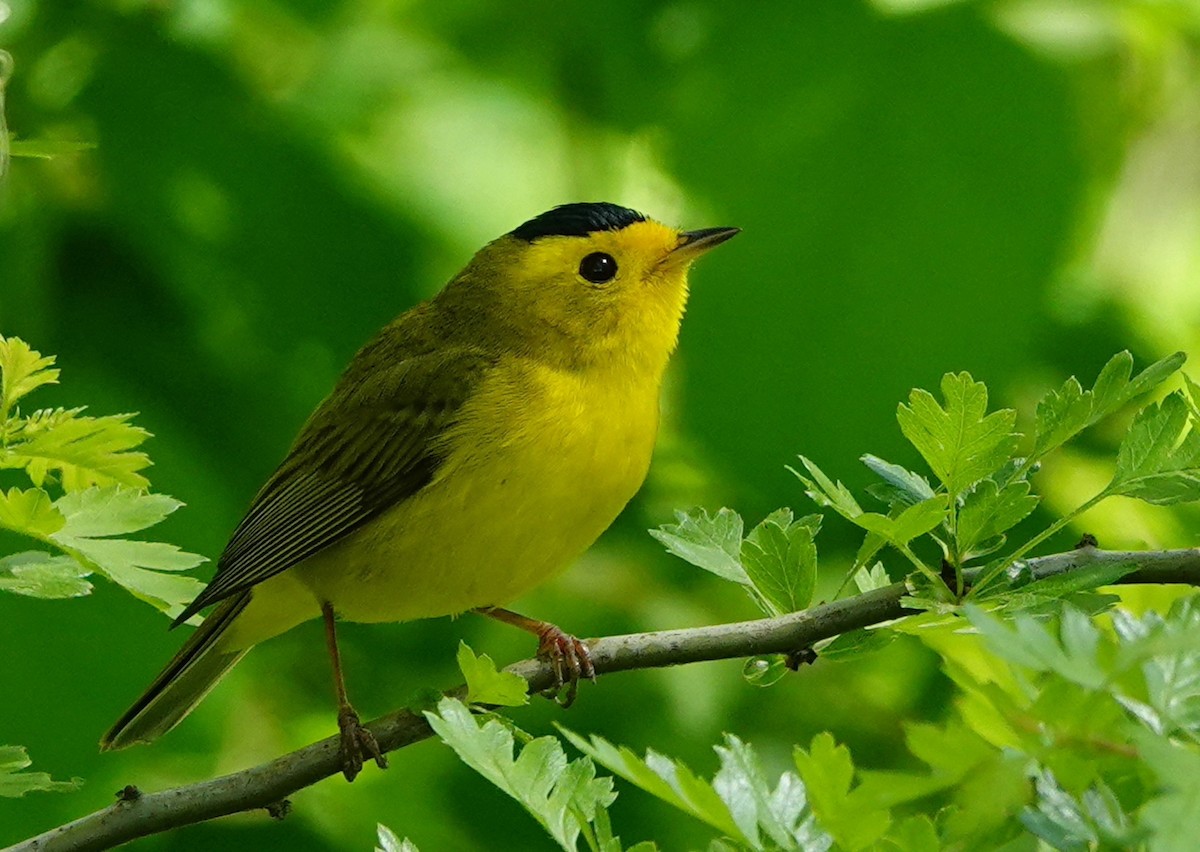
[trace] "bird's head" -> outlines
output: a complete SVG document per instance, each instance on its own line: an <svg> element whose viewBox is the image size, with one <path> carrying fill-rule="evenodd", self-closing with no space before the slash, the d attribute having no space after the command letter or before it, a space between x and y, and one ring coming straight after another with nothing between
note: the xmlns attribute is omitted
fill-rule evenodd
<svg viewBox="0 0 1200 852"><path fill-rule="evenodd" d="M633 210L608 203L576 203L560 206L538 216L483 248L440 298L460 302L486 314L485 325L503 337L496 342L523 350L521 354L577 369L599 366L626 366L638 370L661 370L674 348L688 293L687 274L694 259L738 233L736 227L682 231L647 218Z"/></svg>

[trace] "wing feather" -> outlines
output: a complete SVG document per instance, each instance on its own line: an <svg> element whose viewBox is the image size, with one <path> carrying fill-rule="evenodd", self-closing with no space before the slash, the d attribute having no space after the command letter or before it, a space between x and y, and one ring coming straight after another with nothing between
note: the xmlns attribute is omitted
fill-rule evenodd
<svg viewBox="0 0 1200 852"><path fill-rule="evenodd" d="M336 389L307 422L285 460L260 491L219 558L217 572L210 584L173 622L180 624L203 608L249 588L301 562L347 536L389 508L415 494L431 481L442 461L437 439L452 422L491 359L478 350L462 349L407 358L363 383L353 364Z"/></svg>

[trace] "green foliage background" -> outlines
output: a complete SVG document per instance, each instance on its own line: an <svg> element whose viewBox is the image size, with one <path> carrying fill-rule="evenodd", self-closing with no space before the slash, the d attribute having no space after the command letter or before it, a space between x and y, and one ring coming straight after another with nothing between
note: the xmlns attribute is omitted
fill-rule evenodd
<svg viewBox="0 0 1200 852"><path fill-rule="evenodd" d="M0 3L0 43L17 61L7 92L8 126L20 139L94 141L94 150L47 160L15 159L0 192L0 331L60 357L64 385L40 391L38 404L89 405L95 414L140 410L155 488L188 503L155 533L189 550L215 557L250 497L355 348L390 317L437 289L482 243L557 202L613 200L690 227L740 225L746 233L700 265L667 400L667 425L647 488L586 560L518 607L585 635L704 624L756 615L746 596L670 557L644 531L686 505L734 506L753 521L782 505L812 510L787 465L801 451L858 490L869 476L854 460L865 451L918 468L892 419L897 402L953 368L987 380L998 403L1024 408L1069 372L1092 377L1111 353L1129 347L1142 362L1177 349L1200 354L1200 182L1193 150L1200 108L1200 18L1189 2L957 2L668 3L526 4L215 0ZM80 791L0 800L0 844L105 805L126 782L156 788L242 767L332 732L332 700L318 625L307 625L255 651L185 725L153 747L99 756L96 739L179 644L159 612L101 582L92 596L63 602L0 596L0 740L28 747L35 769L87 779ZM902 640L871 657L819 664L765 691L746 684L736 662L621 675L584 688L566 723L642 752L652 745L711 775L722 731L754 744L774 775L790 763L791 746L828 728L866 768L903 769L902 721L944 719L950 686L930 652ZM280 825L249 816L142 842L141 848L371 848L378 820L427 849L552 848L538 826L438 743L400 752L386 774L368 770L352 787L334 779L298 796L294 816ZM346 629L346 664L355 701L368 716L406 702L418 688L455 683L458 638L502 661L529 654L526 637L471 618ZM1196 509L1150 510L1118 500L1080 519L1107 547L1196 545ZM631 789L612 810L625 839L659 838L663 849L702 846L708 835ZM1040 474L1052 511L1064 511L1102 486L1112 471L1075 449ZM825 595L857 543L847 523L821 531ZM543 701L517 713L523 727L542 734L561 713Z"/></svg>

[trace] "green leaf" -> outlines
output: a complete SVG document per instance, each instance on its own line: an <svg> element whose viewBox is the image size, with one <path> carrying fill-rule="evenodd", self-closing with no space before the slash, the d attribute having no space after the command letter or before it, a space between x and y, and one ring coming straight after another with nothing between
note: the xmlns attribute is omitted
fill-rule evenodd
<svg viewBox="0 0 1200 852"><path fill-rule="evenodd" d="M915 572L905 577L904 582L908 593L901 599L901 605L906 608L924 610L941 613L957 612L959 607L955 594L941 577L933 576L926 572Z"/></svg>
<svg viewBox="0 0 1200 852"><path fill-rule="evenodd" d="M177 613L203 589L203 584L193 577L179 576L175 573L195 567L207 560L167 543L100 537L111 533L143 528L147 522L174 510L180 504L168 497L104 489L90 489L82 493L68 493L54 503L56 510L60 510L66 522L49 539L89 567L93 567L141 599L170 614Z"/></svg>
<svg viewBox="0 0 1200 852"><path fill-rule="evenodd" d="M870 532L856 559L856 563L864 563L872 558L885 542L901 548L910 540L930 531L944 519L947 513L948 495L939 495L906 508L894 518L881 514L864 512L846 487L840 482L833 482L814 462L803 456L799 457L809 473L809 477L794 469L788 468L804 483L807 495L821 506L833 509L847 519Z"/></svg>
<svg viewBox="0 0 1200 852"><path fill-rule="evenodd" d="M124 535L143 530L160 522L185 504L168 496L160 494L149 494L143 491L115 486L100 488L94 486L85 490L69 492L55 502L56 508L67 517L67 524L62 532L66 535L91 538Z"/></svg>
<svg viewBox="0 0 1200 852"><path fill-rule="evenodd" d="M407 837L402 840L388 827L380 823L377 827L377 833L378 843L375 852L419 852L418 848Z"/></svg>
<svg viewBox="0 0 1200 852"><path fill-rule="evenodd" d="M995 756L995 750L957 718L942 726L925 723L911 723L905 726L905 740L911 754L928 765L929 771L923 775L892 771L863 771L859 773L860 783L858 795L877 806L892 807L921 799L939 791L948 790L960 784L965 779L979 772L980 767Z"/></svg>
<svg viewBox="0 0 1200 852"><path fill-rule="evenodd" d="M79 778L67 782L55 781L45 772L21 772L32 763L25 749L18 746L0 746L0 797L16 798L35 791L74 791L83 783Z"/></svg>
<svg viewBox="0 0 1200 852"><path fill-rule="evenodd" d="M722 764L711 784L697 777L683 764L649 750L643 761L625 747L618 748L594 734L589 741L560 727L564 735L578 748L597 762L649 793L715 828L743 849L823 850L829 848L830 840L817 826L807 808L804 788L798 777L785 772L773 788L768 784L752 747L731 735L726 735L724 745L715 747ZM770 838L771 843L763 843L762 834Z"/></svg>
<svg viewBox="0 0 1200 852"><path fill-rule="evenodd" d="M879 839L888 829L891 819L887 810L875 806L851 788L855 771L849 750L836 744L831 734L825 732L815 736L808 751L796 746L794 759L808 794L810 804L819 826L829 833L839 846L851 852L868 847Z"/></svg>
<svg viewBox="0 0 1200 852"><path fill-rule="evenodd" d="M815 834L815 827L805 824L807 802L803 783L792 772L783 774L773 790L768 783L753 749L733 735L725 734L725 745L714 747L722 764L713 780L713 787L724 802L743 835L750 838L753 846L759 847L759 828L781 849L812 848L796 844L801 838Z"/></svg>
<svg viewBox="0 0 1200 852"><path fill-rule="evenodd" d="M1105 494L1135 497L1157 505L1163 505L1200 500L1200 432L1189 428L1189 409L1183 394L1177 391L1164 398L1161 403L1149 405L1139 412L1119 449L1116 470L1113 480L1105 490Z"/></svg>
<svg viewBox="0 0 1200 852"><path fill-rule="evenodd" d="M467 703L506 706L521 706L528 703L528 683L518 675L504 671L498 671L492 659L487 655L477 656L465 642L460 641L457 656L458 665L464 676L468 688Z"/></svg>
<svg viewBox="0 0 1200 852"><path fill-rule="evenodd" d="M31 349L23 340L13 337L6 338L0 334L0 419L8 415L17 401L42 385L57 383L60 371L52 368L55 362L55 356L42 356L40 352Z"/></svg>
<svg viewBox="0 0 1200 852"><path fill-rule="evenodd" d="M1161 791L1141 809L1141 824L1151 832L1150 852L1192 852L1196 847L1196 838L1200 836L1200 756L1194 750L1162 737L1155 736L1146 731L1138 731L1134 740L1140 755L1157 777Z"/></svg>
<svg viewBox="0 0 1200 852"><path fill-rule="evenodd" d="M1117 695L1123 705L1156 733L1166 736L1184 734L1200 742L1200 596L1192 595L1175 602L1165 618L1152 611L1146 613L1139 619L1119 609L1113 613L1113 625L1122 640L1117 670L1138 665L1145 681L1136 698L1128 693Z"/></svg>
<svg viewBox="0 0 1200 852"><path fill-rule="evenodd" d="M892 581L887 572L882 562L877 562L868 570L865 566L858 569L853 578L859 591L864 593L891 585Z"/></svg>
<svg viewBox="0 0 1200 852"><path fill-rule="evenodd" d="M83 596L91 593L93 586L85 579L91 572L69 556L55 555L37 551L29 551L0 558L0 590L37 598L60 599Z"/></svg>
<svg viewBox="0 0 1200 852"><path fill-rule="evenodd" d="M1093 423L1114 412L1129 401L1150 391L1160 385L1181 368L1188 358L1184 352L1176 352L1152 364L1130 381L1125 381L1132 369L1132 357L1126 351L1114 357L1100 373L1093 389L1094 401Z"/></svg>
<svg viewBox="0 0 1200 852"><path fill-rule="evenodd" d="M960 719L953 719L943 726L925 723L906 725L905 732L909 752L930 767L926 774L886 771L862 771L858 773L861 783L853 794L872 807L895 807L939 795L939 801L948 799L952 804L938 813L938 830L944 844L949 849L997 849L1001 844L988 842L990 833L999 829L1011 830L1012 818L1029 799L1029 786L1024 767L1029 762L1027 757L998 749Z"/></svg>
<svg viewBox="0 0 1200 852"><path fill-rule="evenodd" d="M949 495L942 494L906 508L895 518L875 513L864 513L853 520L856 524L880 536L892 545L899 547L906 545L910 541L935 529L948 515Z"/></svg>
<svg viewBox="0 0 1200 852"><path fill-rule="evenodd" d="M1080 800L1061 787L1051 772L1039 768L1034 774L1037 797L1033 807L1025 808L1019 818L1029 831L1058 850L1087 850L1097 848L1136 848L1129 819L1115 794L1101 781L1086 791Z"/></svg>
<svg viewBox="0 0 1200 852"><path fill-rule="evenodd" d="M711 784L699 778L684 764L649 750L643 760L625 746L618 747L601 737L593 734L588 740L560 726L560 731L577 749L623 779L681 811L711 826L719 832L747 845L749 841L734 821L729 809Z"/></svg>
<svg viewBox="0 0 1200 852"><path fill-rule="evenodd" d="M941 386L945 407L941 406L929 392L919 389L911 391L908 405L898 406L897 417L904 435L918 450L950 494L956 496L1004 465L1015 449L1017 437L1013 431L1017 413L1009 408L986 415L988 397L986 386L964 372L945 374Z"/></svg>
<svg viewBox="0 0 1200 852"><path fill-rule="evenodd" d="M1133 357L1127 350L1114 356L1100 372L1091 390L1084 391L1075 377L1070 377L1059 391L1051 391L1038 403L1033 458L1040 458L1132 400L1159 385L1180 368L1186 359L1184 353L1176 353L1155 363L1131 380Z"/></svg>
<svg viewBox="0 0 1200 852"><path fill-rule="evenodd" d="M979 597L990 598L998 595L1006 608L1020 608L1051 600L1064 598L1080 593L1115 584L1122 578L1137 569L1137 563L1132 561L1127 563L1096 563L1019 585L1015 591L1002 585L989 585Z"/></svg>
<svg viewBox="0 0 1200 852"><path fill-rule="evenodd" d="M774 513L754 528L741 544L741 565L750 582L768 606L769 614L778 615L803 609L811 602L815 587L817 571L817 552L813 537L813 527L819 524L819 516L809 516L793 522L790 509Z"/></svg>
<svg viewBox="0 0 1200 852"><path fill-rule="evenodd" d="M1086 428L1092 422L1093 406L1093 392L1083 390L1078 380L1073 376L1068 378L1060 390L1048 392L1037 405L1034 448L1033 455L1039 457L1059 446ZM1108 371L1115 364L1133 364L1130 356L1128 362L1119 360L1123 356L1117 355L1104 370ZM1106 376L1102 371L1101 378ZM1121 355L1128 356L1128 352Z"/></svg>
<svg viewBox="0 0 1200 852"><path fill-rule="evenodd" d="M1001 488L992 479L985 479L967 494L959 511L956 531L958 552L965 559L975 554L980 545L1002 534L1028 516L1038 504L1040 498L1030 493L1030 484L1024 480L1013 481Z"/></svg>
<svg viewBox="0 0 1200 852"><path fill-rule="evenodd" d="M881 843L881 849L887 852L939 852L942 848L937 829L928 816L918 815L904 820L894 825Z"/></svg>
<svg viewBox="0 0 1200 852"><path fill-rule="evenodd" d="M514 742L511 730L494 718L480 726L465 705L450 697L439 702L437 713L426 712L425 716L439 737L457 753L461 760L523 806L563 849L574 852L580 833L597 817L597 813L608 808L616 798L611 777L595 777L595 767L590 759L568 761L559 741L552 736L530 740L514 759Z"/></svg>
<svg viewBox="0 0 1200 852"><path fill-rule="evenodd" d="M871 493L883 500L891 507L902 505L912 505L934 497L934 491L926 478L897 465L893 464L873 455L867 454L860 459L865 465L885 481L878 487L869 487Z"/></svg>
<svg viewBox="0 0 1200 852"><path fill-rule="evenodd" d="M39 488L23 490L13 487L6 493L0 490L0 527L24 535L44 540L63 528L65 521L63 515L52 503L48 494Z"/></svg>
<svg viewBox="0 0 1200 852"><path fill-rule="evenodd" d="M130 423L133 413L96 417L81 416L74 412L58 412L71 415L31 422L0 450L0 467L24 467L35 485L41 485L49 473L58 472L63 488L69 492L94 486L124 485L134 488L146 488L149 481L138 472L151 464L145 453L131 451L151 436L149 432Z"/></svg>
<svg viewBox="0 0 1200 852"><path fill-rule="evenodd" d="M742 518L730 509L722 508L712 517L703 509L695 509L689 512L676 511L677 524L662 525L659 529L649 531L651 535L665 546L668 551L690 563L730 581L749 586L750 581L740 562L743 528Z"/></svg>
<svg viewBox="0 0 1200 852"><path fill-rule="evenodd" d="M1045 622L1024 613L1017 613L1011 617L1011 629L1001 620L973 605L968 605L964 608L968 619L984 638L993 653L1006 660L1034 671L1052 672L1071 682L1090 690L1099 690L1109 677L1099 657L1101 636L1089 617L1073 606L1064 606L1057 632Z"/></svg>
<svg viewBox="0 0 1200 852"><path fill-rule="evenodd" d="M787 468L803 482L807 495L820 506L833 509L844 517L852 521L862 515L863 511L851 493L840 481L835 483L811 460L801 455L800 460L809 473L808 477L791 467Z"/></svg>
<svg viewBox="0 0 1200 852"><path fill-rule="evenodd" d="M1182 374L1190 410L1194 419L1200 420L1200 384L1197 384L1191 377L1186 374Z"/></svg>

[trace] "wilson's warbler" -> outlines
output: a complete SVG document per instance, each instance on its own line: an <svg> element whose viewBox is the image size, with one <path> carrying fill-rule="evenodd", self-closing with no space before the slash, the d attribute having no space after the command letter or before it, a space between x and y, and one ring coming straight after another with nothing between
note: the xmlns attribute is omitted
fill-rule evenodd
<svg viewBox="0 0 1200 852"><path fill-rule="evenodd" d="M540 653L552 659L560 683L594 675L585 644L553 626L497 608L564 569L600 536L644 482L655 441L661 380L677 336L688 293L687 272L695 258L739 232L734 227L681 232L613 203L575 203L551 209L484 247L439 295L396 318L356 355L332 391L306 422L285 460L258 493L219 559L215 578L174 622L179 625L210 604L219 604L145 692L101 740L104 750L152 740L175 726L252 646L309 619L324 617L338 700L344 774L352 780L366 755L385 765L376 743L347 700L336 647L335 617L360 622L401 621L479 611L537 634Z"/></svg>

